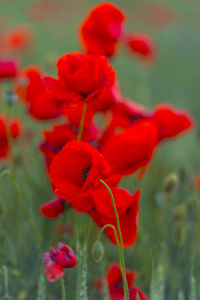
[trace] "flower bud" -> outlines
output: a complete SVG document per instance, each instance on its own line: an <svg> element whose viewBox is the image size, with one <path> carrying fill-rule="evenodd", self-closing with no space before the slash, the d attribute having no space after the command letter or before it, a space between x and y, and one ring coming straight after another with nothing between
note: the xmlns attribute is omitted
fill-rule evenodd
<svg viewBox="0 0 200 300"><path fill-rule="evenodd" d="M179 182L179 177L174 173L169 174L164 180L163 185L163 192L166 194L168 194L174 191L177 186Z"/></svg>
<svg viewBox="0 0 200 300"><path fill-rule="evenodd" d="M92 254L93 258L96 263L100 263L103 258L104 254L104 248L101 242L100 241L96 241L93 245L92 250Z"/></svg>
<svg viewBox="0 0 200 300"><path fill-rule="evenodd" d="M3 100L8 106L11 106L17 102L18 98L16 93L11 90L7 91L4 93Z"/></svg>
<svg viewBox="0 0 200 300"><path fill-rule="evenodd" d="M174 232L174 240L178 246L180 246L184 243L185 239L185 229L183 224L182 223L178 223L175 225Z"/></svg>
<svg viewBox="0 0 200 300"><path fill-rule="evenodd" d="M181 221L185 219L187 211L187 203L183 203L174 208L174 209L172 213L173 218L177 221Z"/></svg>

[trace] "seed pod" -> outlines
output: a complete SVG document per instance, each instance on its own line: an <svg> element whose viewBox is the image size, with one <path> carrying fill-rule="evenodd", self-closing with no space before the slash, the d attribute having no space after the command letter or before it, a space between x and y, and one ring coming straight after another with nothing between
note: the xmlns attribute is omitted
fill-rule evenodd
<svg viewBox="0 0 200 300"><path fill-rule="evenodd" d="M183 221L185 219L187 211L187 202L186 204L185 202L181 204L176 207L175 208L172 213L172 216L174 220L179 221Z"/></svg>
<svg viewBox="0 0 200 300"><path fill-rule="evenodd" d="M163 192L166 194L168 194L174 191L177 186L179 182L179 178L176 173L172 173L170 174L164 179L163 186Z"/></svg>
<svg viewBox="0 0 200 300"><path fill-rule="evenodd" d="M7 91L4 93L3 100L8 106L11 106L17 102L18 98L16 93L11 90Z"/></svg>
<svg viewBox="0 0 200 300"><path fill-rule="evenodd" d="M96 263L100 263L103 258L104 254L104 249L103 245L100 241L96 241L93 245L92 250L92 254L93 258Z"/></svg>
<svg viewBox="0 0 200 300"><path fill-rule="evenodd" d="M178 223L175 225L174 232L174 240L178 246L184 245L183 244L184 242L186 237L185 232L184 224L180 223Z"/></svg>

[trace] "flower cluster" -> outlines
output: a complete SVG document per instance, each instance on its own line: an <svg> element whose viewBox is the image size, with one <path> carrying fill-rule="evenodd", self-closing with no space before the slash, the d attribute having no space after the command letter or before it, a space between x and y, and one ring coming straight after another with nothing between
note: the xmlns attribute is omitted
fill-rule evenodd
<svg viewBox="0 0 200 300"><path fill-rule="evenodd" d="M144 61L148 61L150 62L154 61L156 54L155 45L151 37L146 34L141 33L127 34L124 29L127 16L116 6L110 3L103 3L98 5L91 10L89 14L83 21L81 25L80 32L80 36L81 44L86 52L90 54L99 54L104 55L108 57L115 55L120 45L120 44L124 44L130 52L133 55Z"/></svg>
<svg viewBox="0 0 200 300"><path fill-rule="evenodd" d="M43 155L47 172L52 184L51 186L56 198L42 205L39 210L43 216L49 218L57 218L66 210L67 212L73 209L78 213L86 213L106 234L108 239L114 244L119 246L120 240L120 264L123 265L123 248L133 246L137 237L139 209L141 190L137 189L131 194L128 190L121 187L120 183L125 176L137 175L138 181L142 179L156 151L164 141L175 138L189 130L194 126L194 121L188 112L176 108L166 103L157 106L151 109L144 107L122 95L116 73L108 59L116 54L120 44L124 44L132 54L146 61L154 61L156 54L154 42L148 35L141 33L126 34L125 25L126 16L119 8L112 4L102 3L94 8L82 23L80 29L81 44L84 49L85 53L78 52L66 53L57 60L57 74L55 78L47 75L38 65L31 65L20 70L18 61L12 60L0 60L0 82L12 78L15 92L31 116L38 121L46 121L53 120L53 124L46 122L45 128L42 132L42 140L38 147ZM59 242L57 249L52 247L44 255L45 275L49 281L55 281L64 275L64 268L70 268L76 266L77 260L72 248ZM118 264L112 264L109 269L106 278L111 300L124 300L123 276L127 279L129 299L136 300L137 295L143 300L147 300L146 296L134 283L135 273L124 269L123 274ZM6 120L4 116L0 116L0 158L8 157L10 150L9 139L13 140L20 135L20 123L15 120ZM21 51L30 44L29 34L25 29L21 28L6 35L3 40L5 47L10 47L11 52ZM96 283L102 291L101 280ZM199 177L196 183L199 190Z"/></svg>
<svg viewBox="0 0 200 300"><path fill-rule="evenodd" d="M64 275L64 268L71 268L75 266L77 262L76 256L75 255L72 249L68 246L62 243L59 243L56 249L52 247L50 248L49 252L44 253L43 262L44 260L45 267L44 271L46 276L48 280L53 282L57 280Z"/></svg>

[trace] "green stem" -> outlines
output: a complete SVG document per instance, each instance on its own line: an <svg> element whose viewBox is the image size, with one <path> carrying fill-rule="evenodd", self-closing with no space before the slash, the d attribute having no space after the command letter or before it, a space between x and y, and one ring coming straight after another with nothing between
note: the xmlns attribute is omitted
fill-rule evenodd
<svg viewBox="0 0 200 300"><path fill-rule="evenodd" d="M66 295L65 284L64 279L65 278L61 277L61 286L62 296L62 300L66 300Z"/></svg>
<svg viewBox="0 0 200 300"><path fill-rule="evenodd" d="M97 240L100 240L101 238L101 236L103 232L106 228L110 228L113 229L113 230L115 237L118 249L119 261L121 267L121 248L118 236L117 237L117 232L114 226L110 224L107 224L103 226L100 230L97 237Z"/></svg>
<svg viewBox="0 0 200 300"><path fill-rule="evenodd" d="M10 178L17 195L18 198L23 212L26 219L33 231L34 231L35 235L37 241L41 252L43 252L42 250L41 241L41 237L39 232L27 209L25 203L24 199L20 191L19 187L11 170L6 169L0 173L0 181L4 176L8 175Z"/></svg>
<svg viewBox="0 0 200 300"><path fill-rule="evenodd" d="M114 226L110 224L107 224L103 226L100 230L97 237L97 240L100 240L101 238L101 236L103 232L106 228L112 228L114 232L115 237L118 248L120 249L120 245L119 240L117 234L117 232Z"/></svg>
<svg viewBox="0 0 200 300"><path fill-rule="evenodd" d="M86 116L87 104L88 103L84 102L83 107L82 114L80 122L80 124L77 137L77 141L81 141L83 130L84 128L85 114Z"/></svg>
<svg viewBox="0 0 200 300"><path fill-rule="evenodd" d="M129 300L129 291L126 277L125 262L124 256L123 241L120 225L119 217L117 211L114 199L114 197L111 190L107 184L102 180L99 181L105 186L109 193L110 194L113 206L113 207L115 214L117 226L119 236L120 244L120 258L121 256L120 263L121 269L123 282L124 292L124 296L125 300Z"/></svg>
<svg viewBox="0 0 200 300"><path fill-rule="evenodd" d="M8 284L8 271L6 266L2 266L2 269L4 274L4 278L5 292L4 298L7 299L9 299Z"/></svg>

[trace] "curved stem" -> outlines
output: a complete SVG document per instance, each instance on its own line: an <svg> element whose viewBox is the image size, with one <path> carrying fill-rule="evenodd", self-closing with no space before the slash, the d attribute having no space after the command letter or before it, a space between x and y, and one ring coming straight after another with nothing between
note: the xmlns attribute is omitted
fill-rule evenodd
<svg viewBox="0 0 200 300"><path fill-rule="evenodd" d="M114 197L110 188L103 180L100 180L101 183L105 186L109 193L110 194L113 206L113 207L115 214L117 226L119 236L120 244L120 254L121 258L120 262L122 275L123 280L124 292L124 296L125 300L129 300L129 291L126 277L125 262L124 255L123 244L123 240L121 231L119 218L116 207L114 199Z"/></svg>
<svg viewBox="0 0 200 300"><path fill-rule="evenodd" d="M80 124L77 137L77 141L81 141L83 131L84 127L85 115L86 115L87 105L86 101L83 105L82 115L81 117Z"/></svg>
<svg viewBox="0 0 200 300"><path fill-rule="evenodd" d="M115 237L118 248L120 248L120 245L119 240L117 234L117 232L114 226L110 224L107 224L103 226L100 230L97 237L97 240L100 240L101 238L101 236L103 232L106 228L112 228L114 232Z"/></svg>

